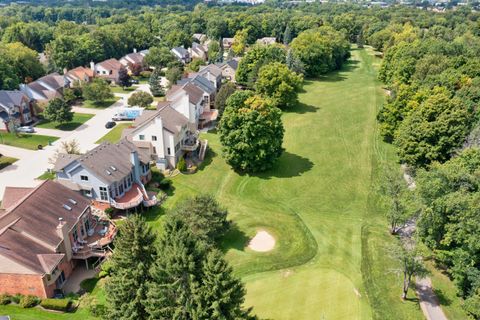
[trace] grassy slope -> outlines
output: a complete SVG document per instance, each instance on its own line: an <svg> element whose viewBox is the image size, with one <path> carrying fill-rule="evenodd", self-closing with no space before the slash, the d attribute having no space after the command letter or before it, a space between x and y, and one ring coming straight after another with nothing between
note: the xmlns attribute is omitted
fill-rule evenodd
<svg viewBox="0 0 480 320"><path fill-rule="evenodd" d="M69 123L60 124L56 122L52 122L47 120L46 119L41 121L40 123L36 125L36 127L48 129L55 129L67 131L72 131L77 128L90 119L95 115L92 114L78 113L74 113L74 115L72 121L68 122Z"/></svg>

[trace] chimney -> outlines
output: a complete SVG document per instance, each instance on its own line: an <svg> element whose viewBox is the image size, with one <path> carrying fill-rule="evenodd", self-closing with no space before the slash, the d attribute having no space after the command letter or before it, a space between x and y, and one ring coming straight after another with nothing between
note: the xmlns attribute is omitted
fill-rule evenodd
<svg viewBox="0 0 480 320"><path fill-rule="evenodd" d="M67 68L64 68L63 70L63 74L66 75L68 71Z"/></svg>
<svg viewBox="0 0 480 320"><path fill-rule="evenodd" d="M95 72L94 73L95 75L96 71L95 64L92 60L90 63L90 69Z"/></svg>
<svg viewBox="0 0 480 320"><path fill-rule="evenodd" d="M137 49L135 48L133 48L133 53L137 53Z"/></svg>
<svg viewBox="0 0 480 320"><path fill-rule="evenodd" d="M130 159L131 163L133 166L134 180L135 182L140 181L140 162L139 160L137 151L131 151L130 155Z"/></svg>
<svg viewBox="0 0 480 320"><path fill-rule="evenodd" d="M63 220L62 216L58 218L59 223L57 226L56 230L59 237L63 240L65 251L66 257L67 255L67 260L70 261L72 257L72 247L70 239L68 232L68 228L67 223Z"/></svg>

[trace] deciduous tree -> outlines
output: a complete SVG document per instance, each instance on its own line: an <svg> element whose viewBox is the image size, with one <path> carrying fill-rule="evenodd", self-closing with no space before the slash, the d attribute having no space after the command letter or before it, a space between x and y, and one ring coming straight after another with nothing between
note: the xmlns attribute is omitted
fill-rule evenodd
<svg viewBox="0 0 480 320"><path fill-rule="evenodd" d="M142 91L137 91L139 92L135 92L129 97L128 101L128 105L131 106L138 106L142 108L146 108L152 104L154 100L153 99L152 95L146 92Z"/></svg>
<svg viewBox="0 0 480 320"><path fill-rule="evenodd" d="M43 116L48 120L59 123L66 123L73 120L73 114L72 109L63 99L59 98L55 98L50 101L43 112Z"/></svg>
<svg viewBox="0 0 480 320"><path fill-rule="evenodd" d="M226 82L228 83L223 84L220 89L215 98L215 107L218 111L218 116L220 119L224 111L227 99L236 91L236 87L234 83L230 82Z"/></svg>
<svg viewBox="0 0 480 320"><path fill-rule="evenodd" d="M95 78L91 83L86 84L83 88L83 96L86 100L90 100L96 102L101 102L113 98L113 94L109 85L105 80L99 78Z"/></svg>

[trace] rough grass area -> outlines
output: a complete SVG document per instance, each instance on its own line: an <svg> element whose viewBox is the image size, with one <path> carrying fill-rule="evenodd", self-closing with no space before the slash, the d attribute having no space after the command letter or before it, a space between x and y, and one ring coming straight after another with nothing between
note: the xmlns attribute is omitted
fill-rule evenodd
<svg viewBox="0 0 480 320"><path fill-rule="evenodd" d="M18 159L10 157L2 156L0 156L0 170L1 170L7 167L17 161Z"/></svg>
<svg viewBox="0 0 480 320"><path fill-rule="evenodd" d="M3 144L26 149L37 150L39 145L46 146L49 142L53 142L60 138L56 137L34 134L25 134L21 133L17 134L11 133L0 133L0 144Z"/></svg>
<svg viewBox="0 0 480 320"><path fill-rule="evenodd" d="M91 114L79 113L74 113L74 115L72 121L66 123L60 124L56 122L52 122L48 120L44 119L41 120L35 127L49 129L54 129L66 131L72 131L74 130L90 119L95 115Z"/></svg>
<svg viewBox="0 0 480 320"><path fill-rule="evenodd" d="M89 100L85 100L81 106L80 104L80 107L89 108L100 109L104 109L109 107L116 102L122 98L119 97L115 97L111 99L110 99L100 102L96 102Z"/></svg>
<svg viewBox="0 0 480 320"><path fill-rule="evenodd" d="M117 125L113 128L105 135L97 141L95 142L99 144L106 141L113 143L116 143L120 141L122 134L123 130L129 127L132 123L133 122L123 122L121 123L117 123Z"/></svg>

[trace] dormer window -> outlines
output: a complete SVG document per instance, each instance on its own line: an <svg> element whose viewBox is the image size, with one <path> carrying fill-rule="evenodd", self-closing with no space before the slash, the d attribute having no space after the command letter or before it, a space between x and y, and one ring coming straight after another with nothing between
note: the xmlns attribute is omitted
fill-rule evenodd
<svg viewBox="0 0 480 320"><path fill-rule="evenodd" d="M83 181L88 181L88 179L89 181L88 176L82 175L80 177L82 182Z"/></svg>

